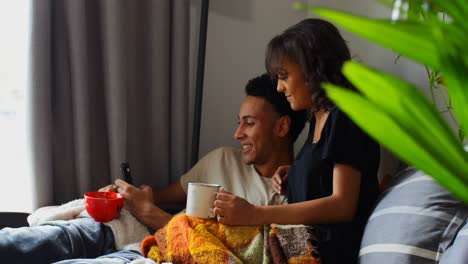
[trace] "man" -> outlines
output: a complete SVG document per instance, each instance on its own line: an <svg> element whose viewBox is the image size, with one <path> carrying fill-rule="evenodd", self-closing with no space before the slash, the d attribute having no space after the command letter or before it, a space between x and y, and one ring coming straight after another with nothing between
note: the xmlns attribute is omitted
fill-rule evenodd
<svg viewBox="0 0 468 264"><path fill-rule="evenodd" d="M266 74L249 81L246 87L246 97L241 104L238 119L238 127L234 135L241 145L242 149L222 148L216 149L204 157L186 174L182 176L179 182L153 194L150 187L144 186L140 189L134 187L121 180L116 180L115 185L119 187L119 192L125 195L127 209L141 222L150 227L157 229L161 228L171 219L170 215L160 209L156 206L167 203L185 203L188 182L195 182L218 183L226 190L243 198L256 205L262 205L279 204L285 202L285 197L276 195L272 187L270 179L280 165L290 164L294 157L293 145L304 126L306 118L306 112L293 112L285 97L276 91L276 84L271 81Z"/></svg>
<svg viewBox="0 0 468 264"><path fill-rule="evenodd" d="M239 125L234 135L241 145L242 149L224 148L216 149L201 159L189 172L182 176L179 182L157 191L148 186L135 187L121 180L116 180L115 186L109 186L104 189L114 189L125 195L126 209L143 224L155 230L165 226L172 216L157 207L166 203L185 203L188 182L197 182L218 183L225 189L255 204L262 205L285 203L285 197L275 194L270 180L279 165L291 164L294 155L293 144L305 125L306 113L292 111L285 97L276 91L276 84L271 81L266 74L249 81L246 87L246 96L241 105L238 117ZM82 257L94 257L115 251L114 233L104 224L99 224L88 218L81 218L62 222L21 229L6 229L0 231L0 254L2 261L18 263L34 260L35 263L48 263L62 259ZM124 251L110 254L106 258L130 261L142 256L133 252ZM61 263L89 263L93 260L65 260ZM31 246L19 248L16 243L27 241Z"/></svg>

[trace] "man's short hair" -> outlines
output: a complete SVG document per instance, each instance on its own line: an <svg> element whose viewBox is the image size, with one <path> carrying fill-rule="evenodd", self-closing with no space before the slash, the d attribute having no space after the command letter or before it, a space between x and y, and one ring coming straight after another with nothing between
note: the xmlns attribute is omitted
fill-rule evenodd
<svg viewBox="0 0 468 264"><path fill-rule="evenodd" d="M245 91L248 96L253 96L265 98L273 107L273 108L280 116L287 115L291 118L291 124L289 133L293 142L295 142L297 138L303 129L307 120L307 110L296 111L292 110L292 109L284 94L278 92L276 88L277 86L277 80L272 80L268 74L264 74L249 80L245 88Z"/></svg>

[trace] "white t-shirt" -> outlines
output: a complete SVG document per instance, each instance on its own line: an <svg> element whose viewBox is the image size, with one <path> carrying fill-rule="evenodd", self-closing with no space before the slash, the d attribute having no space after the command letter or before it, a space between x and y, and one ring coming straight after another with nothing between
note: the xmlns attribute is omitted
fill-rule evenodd
<svg viewBox="0 0 468 264"><path fill-rule="evenodd" d="M280 195L274 192L271 182L271 178L263 177L258 174L253 165L248 165L243 162L240 149L237 149L224 147L213 150L205 156L188 172L180 178L180 183L187 194L188 182L198 182L216 184L220 184L225 190L245 199L249 202L255 205L268 205L283 204L287 203L287 199L284 195Z"/></svg>

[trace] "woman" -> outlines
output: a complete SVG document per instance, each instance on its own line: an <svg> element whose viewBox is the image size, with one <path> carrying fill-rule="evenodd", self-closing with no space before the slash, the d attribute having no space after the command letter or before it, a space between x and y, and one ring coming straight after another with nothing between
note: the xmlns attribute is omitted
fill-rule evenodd
<svg viewBox="0 0 468 264"><path fill-rule="evenodd" d="M321 83L327 82L354 89L341 73L342 64L350 58L350 52L339 32L331 23L318 19L306 19L288 29L271 40L268 45L266 55L266 67L271 76L278 79L277 90L285 94L293 110L308 109L311 113L309 137L291 167L280 167L272 180L277 192L284 192L287 186L289 205L267 206L254 206L242 199L226 192L220 192L215 203L215 209L219 222L232 225L254 225L275 223L280 224L308 224L316 227L316 234L321 242L319 248L323 263L356 263L363 228L378 193L377 174L379 159L379 146L364 133L342 112L329 100L321 87Z"/></svg>

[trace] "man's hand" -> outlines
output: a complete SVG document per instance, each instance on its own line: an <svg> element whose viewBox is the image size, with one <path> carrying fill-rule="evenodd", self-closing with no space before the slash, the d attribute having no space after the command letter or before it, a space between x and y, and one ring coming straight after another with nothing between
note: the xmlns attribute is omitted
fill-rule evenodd
<svg viewBox="0 0 468 264"><path fill-rule="evenodd" d="M138 219L146 214L154 205L153 195L152 188L146 185L143 185L139 188L136 187L122 180L118 179L115 181L115 185L119 188L117 190L120 194L124 195L125 201L125 208L133 215Z"/></svg>
<svg viewBox="0 0 468 264"><path fill-rule="evenodd" d="M226 191L222 190L217 194L216 202L215 200L214 205L215 207L214 212L217 216L218 222L229 225L255 225L258 219L256 214L257 212L256 207L248 202L244 199L234 195Z"/></svg>
<svg viewBox="0 0 468 264"><path fill-rule="evenodd" d="M287 182L288 174L290 167L290 165L285 165L283 166L279 166L277 170L271 179L273 188L275 192L282 195L286 195L287 193Z"/></svg>
<svg viewBox="0 0 468 264"><path fill-rule="evenodd" d="M115 181L115 185L119 188L117 190L120 194L124 195L125 201L124 207L136 218L142 223L156 230L162 227L168 223L172 217L171 215L165 212L155 205L153 191L151 187L146 185L142 185L138 188L122 180L118 179Z"/></svg>
<svg viewBox="0 0 468 264"><path fill-rule="evenodd" d="M109 184L111 185L108 185L99 189L98 191L101 192L119 192L117 191L118 187L114 184Z"/></svg>

